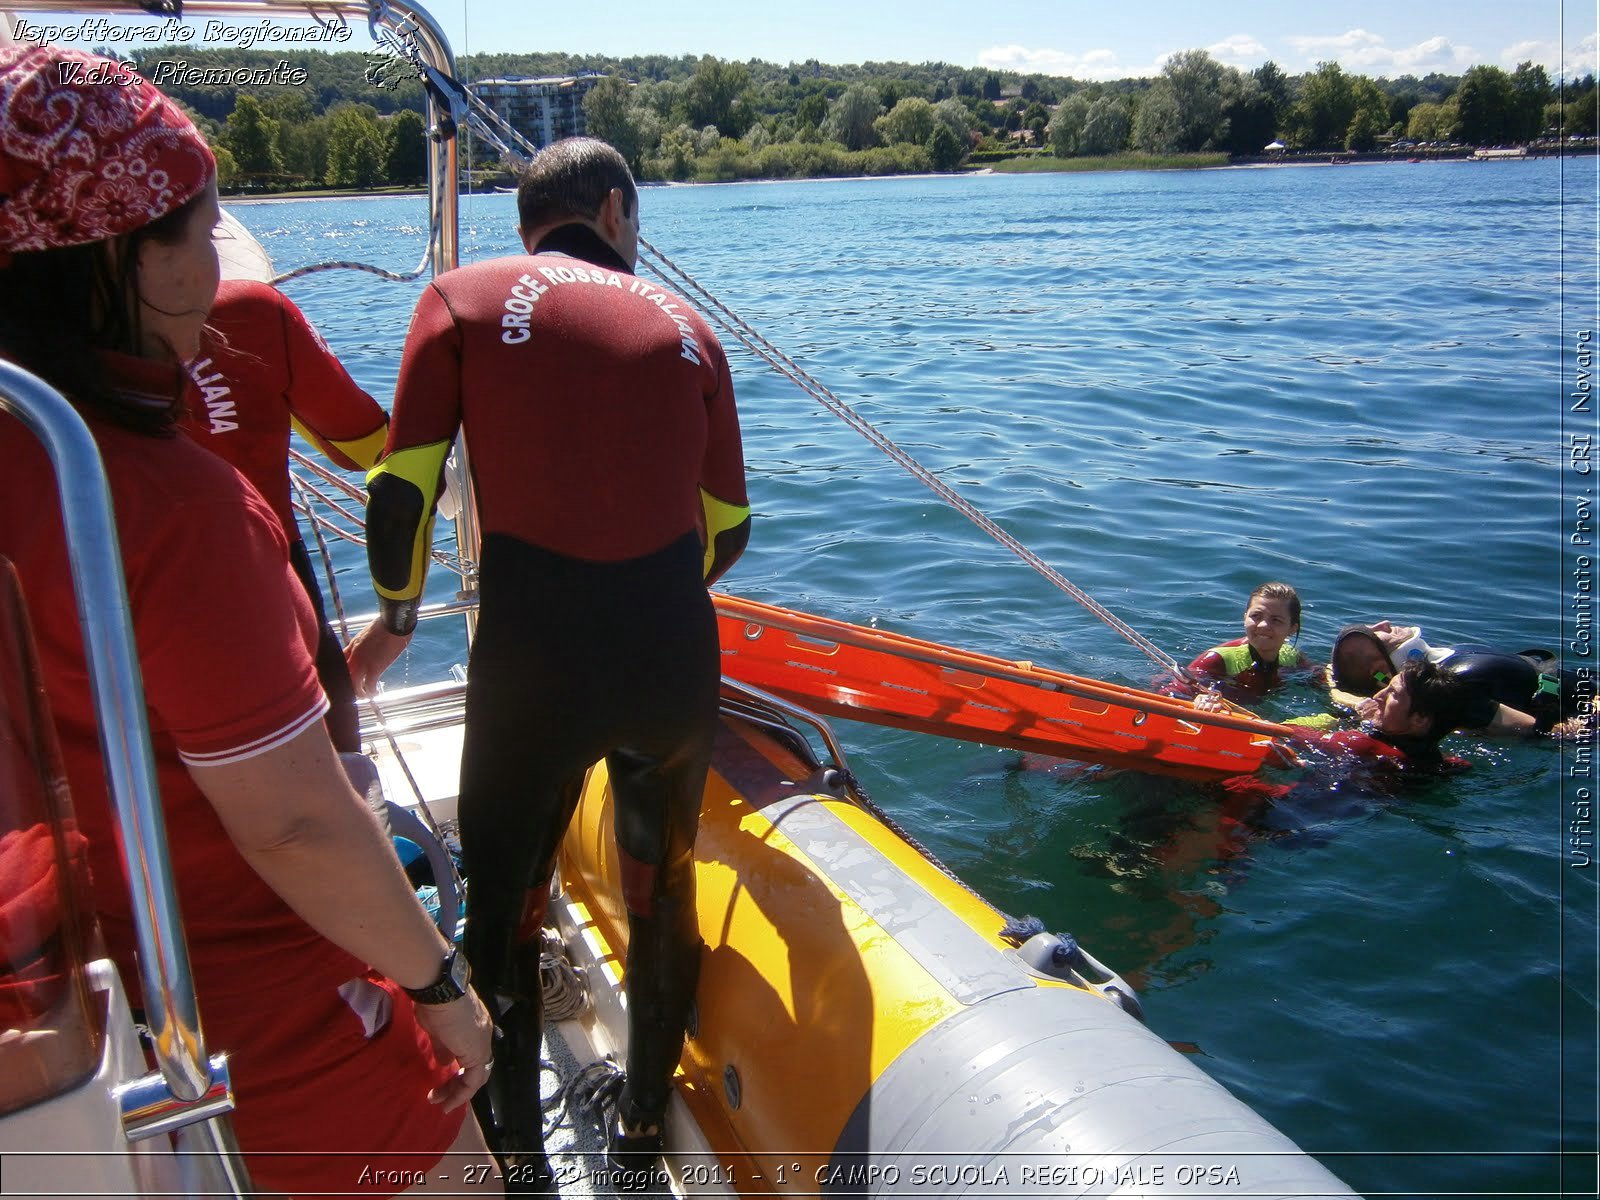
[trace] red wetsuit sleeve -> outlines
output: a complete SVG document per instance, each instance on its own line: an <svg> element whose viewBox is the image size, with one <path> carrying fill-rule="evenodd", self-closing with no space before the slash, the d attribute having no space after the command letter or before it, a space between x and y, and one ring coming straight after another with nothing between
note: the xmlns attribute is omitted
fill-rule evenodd
<svg viewBox="0 0 1600 1200"><path fill-rule="evenodd" d="M1189 672L1197 677L1204 678L1224 679L1228 677L1225 664L1214 648L1210 649L1194 659L1188 666Z"/></svg>
<svg viewBox="0 0 1600 1200"><path fill-rule="evenodd" d="M715 392L707 398L708 420L708 435L701 473L701 486L719 500L729 505L744 506L748 504L742 443L731 375L724 353L709 329L703 334L707 348L713 353L717 367Z"/></svg>
<svg viewBox="0 0 1600 1200"><path fill-rule="evenodd" d="M357 384L299 309L280 293L274 293L281 326L288 379L287 396L292 415L328 458L346 470L370 468L382 443L375 435L385 428L388 417L376 401ZM370 443L371 451L353 450L345 443Z"/></svg>
<svg viewBox="0 0 1600 1200"><path fill-rule="evenodd" d="M309 601L288 565L286 536L261 500L241 495L183 503L151 540L144 569L128 581L148 705L170 733L184 761L201 765L247 758L279 745L320 719L327 707L309 651L316 627Z"/></svg>
<svg viewBox="0 0 1600 1200"><path fill-rule="evenodd" d="M436 286L430 285L418 300L406 338L389 432L384 451L385 455L441 441L448 443L454 440L461 421L461 332L445 299Z"/></svg>

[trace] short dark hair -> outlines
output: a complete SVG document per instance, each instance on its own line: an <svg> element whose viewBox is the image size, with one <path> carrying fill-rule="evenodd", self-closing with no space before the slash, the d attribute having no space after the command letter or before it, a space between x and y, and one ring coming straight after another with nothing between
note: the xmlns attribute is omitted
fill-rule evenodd
<svg viewBox="0 0 1600 1200"><path fill-rule="evenodd" d="M564 220L593 220L611 191L620 188L624 198L624 215L631 215L637 202L637 190L626 160L610 145L596 138L578 137L559 140L537 152L520 177L517 198L519 220L524 230L536 230Z"/></svg>
<svg viewBox="0 0 1600 1200"><path fill-rule="evenodd" d="M1355 695L1369 696L1375 694L1378 689L1377 681L1370 677L1356 678L1341 655L1341 650L1355 640L1364 639L1369 641L1388 659L1388 649L1372 628L1364 625L1348 625L1340 630L1334 641L1330 657L1333 683L1339 689Z"/></svg>
<svg viewBox="0 0 1600 1200"><path fill-rule="evenodd" d="M1442 668L1438 663L1423 659L1408 664L1402 672L1412 715L1426 718L1429 722L1427 737L1435 741L1472 724L1471 710L1474 691L1466 681Z"/></svg>

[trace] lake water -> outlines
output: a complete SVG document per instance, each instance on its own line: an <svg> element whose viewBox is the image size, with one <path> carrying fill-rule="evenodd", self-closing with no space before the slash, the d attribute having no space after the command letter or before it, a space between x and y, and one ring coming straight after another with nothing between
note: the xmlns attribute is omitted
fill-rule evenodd
<svg viewBox="0 0 1600 1200"><path fill-rule="evenodd" d="M1180 661L1232 635L1250 588L1270 578L1293 582L1307 603L1301 646L1320 655L1346 621L1392 616L1420 622L1432 640L1565 649L1571 666L1590 662L1587 537L1590 480L1570 453L1597 433L1594 412L1569 412L1596 319L1596 159L651 188L642 193L644 236L908 451L1100 602ZM840 731L871 794L998 907L1077 934L1097 956L1139 983L1151 1025L1363 1193L1418 1196L1595 1193L1597 874L1569 844L1590 822L1579 748L1453 740L1474 769L1382 803L1351 797L1278 815L1270 835L1220 823L1213 792L1136 774L1024 764L1012 753L849 724ZM756 521L750 550L725 582L734 593L1102 678L1147 684L1157 669L1129 644L984 536L802 393L726 338L739 394ZM419 258L427 221L420 199L376 199L237 206L282 268L331 257L407 269ZM416 286L339 271L288 285L361 382L387 403ZM516 250L512 196L464 200L463 260ZM460 655L443 642L419 647L391 678L433 678ZM1269 716L1318 708L1307 689L1272 698ZM367 611L359 557L347 556L341 579Z"/></svg>

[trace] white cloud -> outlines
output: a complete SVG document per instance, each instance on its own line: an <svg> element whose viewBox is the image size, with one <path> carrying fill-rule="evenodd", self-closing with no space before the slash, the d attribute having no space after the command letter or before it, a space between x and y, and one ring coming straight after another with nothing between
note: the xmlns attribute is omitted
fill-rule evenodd
<svg viewBox="0 0 1600 1200"><path fill-rule="evenodd" d="M1049 48L1031 48L1012 44L985 49L977 55L978 65L992 69L1061 76L1082 80L1111 80L1154 76L1159 73L1165 54L1149 64L1133 65L1120 62L1115 52L1108 49L1097 49L1076 53Z"/></svg>
<svg viewBox="0 0 1600 1200"><path fill-rule="evenodd" d="M1335 61L1352 73L1386 76L1411 74L1424 75L1434 71L1456 73L1483 60L1473 47L1456 44L1445 36L1436 36L1407 47L1390 48L1382 37L1361 29L1355 29L1339 35L1291 36L1284 40L1306 57L1303 63L1287 65L1289 70L1308 69L1319 61Z"/></svg>
<svg viewBox="0 0 1600 1200"><path fill-rule="evenodd" d="M1382 45L1384 39L1359 28L1340 35L1290 36L1284 39L1297 50L1306 55L1314 55L1331 51L1348 51L1365 46ZM1337 54L1333 57L1343 57Z"/></svg>
<svg viewBox="0 0 1600 1200"><path fill-rule="evenodd" d="M1600 73L1600 34L1590 34L1574 47L1569 47L1564 62L1556 61L1553 70L1564 70L1568 76L1575 77L1593 73Z"/></svg>
<svg viewBox="0 0 1600 1200"><path fill-rule="evenodd" d="M1236 34L1204 48L1207 52L1224 64L1242 68L1253 68L1260 65L1270 57L1266 47L1252 35Z"/></svg>

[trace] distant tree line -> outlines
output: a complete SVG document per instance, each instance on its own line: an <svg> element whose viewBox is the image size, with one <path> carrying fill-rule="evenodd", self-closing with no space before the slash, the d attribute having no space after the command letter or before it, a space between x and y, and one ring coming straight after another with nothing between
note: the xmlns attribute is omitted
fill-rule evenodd
<svg viewBox="0 0 1600 1200"><path fill-rule="evenodd" d="M930 63L789 64L684 56L607 57L560 54L484 54L458 60L464 79L604 73L584 102L589 131L619 147L641 179L678 180L946 171L1024 147L1062 158L1133 153L1163 155L1208 152L1258 156L1275 139L1292 152L1365 151L1403 139L1485 146L1597 133L1595 77L1556 84L1538 65L1474 66L1461 75L1369 79L1328 63L1294 77L1270 62L1250 72L1224 65L1201 49L1170 57L1159 76L1102 83ZM135 62L181 54L194 66L258 66L284 59L308 72L304 87L170 89L198 117L234 181L362 187L420 182L424 173L423 92L415 80L380 88L367 79L368 56L359 52L163 49L134 53ZM494 151L477 143L472 160L491 163Z"/></svg>

